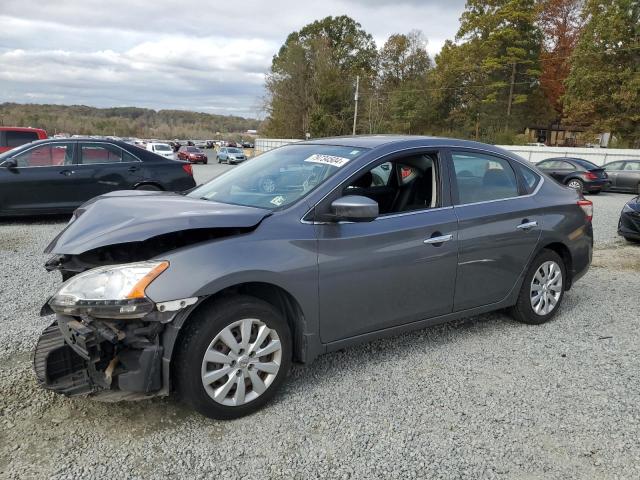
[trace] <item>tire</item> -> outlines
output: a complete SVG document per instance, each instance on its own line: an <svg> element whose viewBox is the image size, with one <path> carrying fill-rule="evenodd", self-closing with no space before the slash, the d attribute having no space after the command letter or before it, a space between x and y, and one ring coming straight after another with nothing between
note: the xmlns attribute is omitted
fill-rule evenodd
<svg viewBox="0 0 640 480"><path fill-rule="evenodd" d="M208 160L204 160L206 161L203 161L203 165L207 165L208 164Z"/></svg>
<svg viewBox="0 0 640 480"><path fill-rule="evenodd" d="M162 191L162 190L159 186L151 184L144 184L136 187L135 190L150 191Z"/></svg>
<svg viewBox="0 0 640 480"><path fill-rule="evenodd" d="M544 249L537 256L531 264L524 279L516 304L511 308L509 312L514 319L525 324L537 325L547 322L556 315L561 305L564 296L565 286L567 281L566 272L566 268L563 260L558 254L551 250ZM532 296L534 289L534 277L538 286L541 276L538 271L542 271L545 275L549 273L548 267L551 262L555 264L555 268L559 267L560 276L560 282L555 281L547 286L546 292L551 292L545 297L550 300L544 303L545 296L538 303L533 301ZM550 310L547 310L554 300L555 302ZM539 310L538 314L534 309L534 304ZM548 288L551 286L555 288Z"/></svg>
<svg viewBox="0 0 640 480"><path fill-rule="evenodd" d="M566 182L566 185L571 188L573 188L581 192L582 192L584 188L584 184L581 180L576 178L572 178Z"/></svg>
<svg viewBox="0 0 640 480"><path fill-rule="evenodd" d="M623 237L626 241L631 243L638 244L640 243L640 239L633 238L628 236L623 236Z"/></svg>
<svg viewBox="0 0 640 480"><path fill-rule="evenodd" d="M291 334L285 319L272 305L254 297L243 295L238 295L215 302L196 311L181 339L175 361L172 367L172 377L180 399L205 416L222 420L242 417L258 410L272 398L286 377L291 366L292 352ZM247 321L250 326L249 342L242 342L242 330ZM246 352L265 351L268 347L277 349L259 358ZM255 345L258 333L266 331L267 336L260 345ZM205 352L209 352L209 359L222 360L219 362L205 361ZM245 390L242 395L237 391L240 384ZM257 375L259 383L255 381ZM230 343L235 349L230 348Z"/></svg>

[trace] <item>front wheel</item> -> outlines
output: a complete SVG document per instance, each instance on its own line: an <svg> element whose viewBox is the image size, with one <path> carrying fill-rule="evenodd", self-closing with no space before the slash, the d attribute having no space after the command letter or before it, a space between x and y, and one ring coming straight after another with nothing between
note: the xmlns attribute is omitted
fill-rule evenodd
<svg viewBox="0 0 640 480"><path fill-rule="evenodd" d="M523 323L536 325L544 323L551 319L557 312L563 299L566 280L566 270L564 262L558 254L551 250L544 249L533 261L526 275L516 303L509 311L514 319Z"/></svg>
<svg viewBox="0 0 640 480"><path fill-rule="evenodd" d="M272 305L256 298L242 295L228 298L206 306L196 312L182 338L172 373L178 393L183 400L203 415L217 419L231 419L250 414L262 407L275 393L286 377L291 364L292 352L291 334L285 319Z"/></svg>

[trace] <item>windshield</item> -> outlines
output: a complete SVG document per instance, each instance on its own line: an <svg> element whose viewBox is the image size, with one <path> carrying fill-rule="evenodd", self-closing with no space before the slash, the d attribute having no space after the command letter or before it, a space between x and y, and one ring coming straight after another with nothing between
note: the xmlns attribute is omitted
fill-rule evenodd
<svg viewBox="0 0 640 480"><path fill-rule="evenodd" d="M201 151L197 148L195 147L186 147L185 149L187 152L196 153L200 152Z"/></svg>
<svg viewBox="0 0 640 480"><path fill-rule="evenodd" d="M301 145L293 144L269 151L235 168L190 192L188 196L226 203L272 209L286 206L305 196L354 159L362 155L368 149L341 146L305 144Z"/></svg>
<svg viewBox="0 0 640 480"><path fill-rule="evenodd" d="M160 151L171 151L171 149L168 145L162 144L156 144L155 146L155 150Z"/></svg>
<svg viewBox="0 0 640 480"><path fill-rule="evenodd" d="M243 153L240 149L236 148L228 148L227 151L229 153Z"/></svg>

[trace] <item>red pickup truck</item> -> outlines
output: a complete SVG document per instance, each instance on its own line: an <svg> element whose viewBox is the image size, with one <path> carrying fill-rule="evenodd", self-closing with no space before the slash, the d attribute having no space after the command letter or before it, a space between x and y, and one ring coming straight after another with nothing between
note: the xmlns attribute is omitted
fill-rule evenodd
<svg viewBox="0 0 640 480"><path fill-rule="evenodd" d="M0 127L0 153L7 151L27 143L48 138L46 131L42 129L19 127Z"/></svg>

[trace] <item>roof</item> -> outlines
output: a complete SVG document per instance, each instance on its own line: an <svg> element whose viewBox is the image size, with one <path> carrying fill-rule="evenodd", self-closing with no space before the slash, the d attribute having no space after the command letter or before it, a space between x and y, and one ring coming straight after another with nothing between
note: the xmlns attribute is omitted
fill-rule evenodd
<svg viewBox="0 0 640 480"><path fill-rule="evenodd" d="M305 144L314 144L344 146L360 148L377 148L385 145L400 144L405 144L410 147L412 146L419 147L442 147L475 148L513 156L513 154L505 150L493 145L468 140L464 140L442 137L421 136L413 135L357 135L355 136L343 136L313 139L295 143L296 145Z"/></svg>

